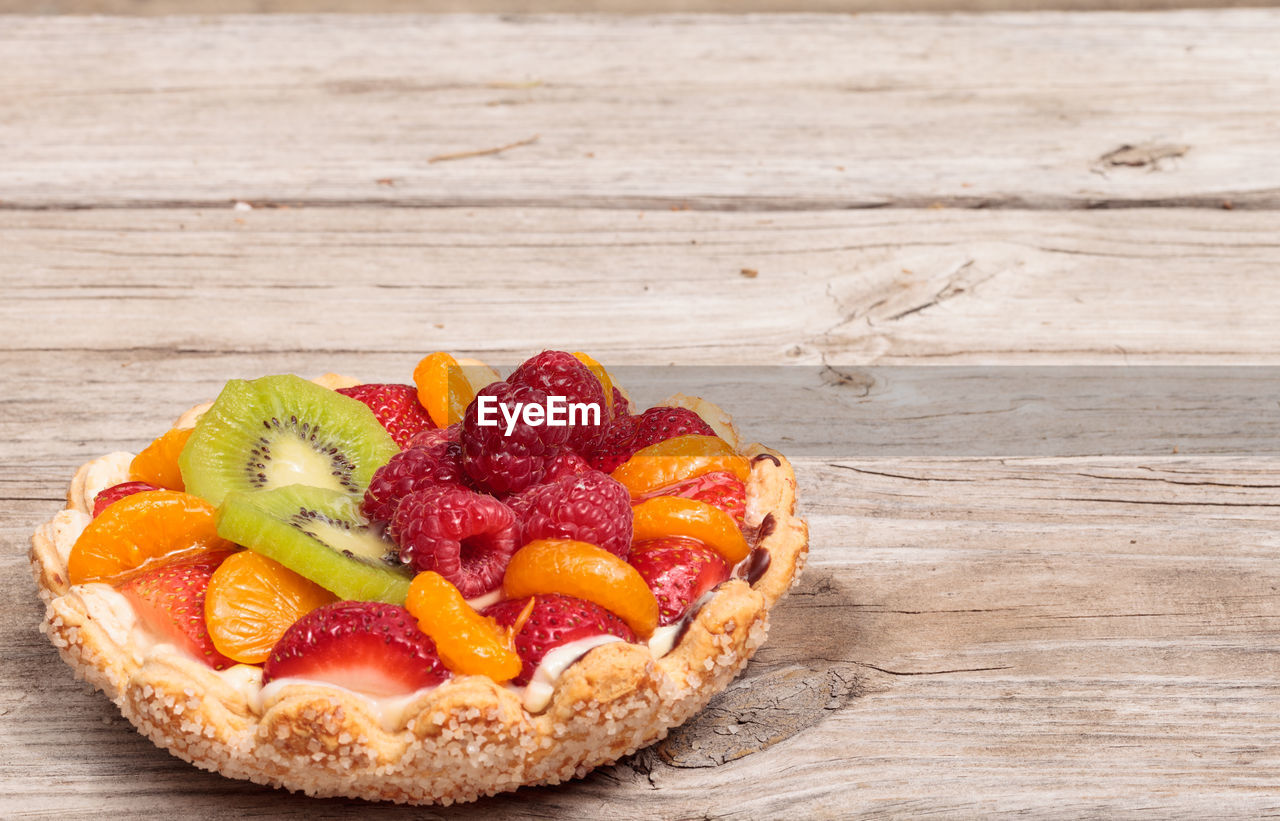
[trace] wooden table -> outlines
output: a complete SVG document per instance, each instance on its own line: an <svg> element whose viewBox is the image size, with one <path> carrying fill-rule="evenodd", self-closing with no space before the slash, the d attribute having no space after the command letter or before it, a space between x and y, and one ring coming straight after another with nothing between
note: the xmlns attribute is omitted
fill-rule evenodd
<svg viewBox="0 0 1280 821"><path fill-rule="evenodd" d="M228 378L283 371L401 381L422 352L443 348L508 364L544 346L588 350L609 364L860 366L1280 365L1280 12L1259 10L1141 14L657 18L317 17L152 19L16 18L0 20L0 361L6 386L0 423L3 517L0 815L46 817L346 817L371 811L357 802L313 801L196 771L133 733L107 701L75 681L36 628L41 615L24 558L31 529L58 509L73 468L104 451L138 448ZM1249 433L1273 422L1264 408L1221 450L1155 442L1150 452L998 457L1008 414L969 429L991 437L990 455L958 455L945 438L902 456L809 453L795 460L813 540L809 570L775 616L771 639L724 701L663 744L576 782L440 812L378 808L380 817L860 817L1020 813L1041 817L1259 816L1280 809L1280 467L1274 440Z"/></svg>

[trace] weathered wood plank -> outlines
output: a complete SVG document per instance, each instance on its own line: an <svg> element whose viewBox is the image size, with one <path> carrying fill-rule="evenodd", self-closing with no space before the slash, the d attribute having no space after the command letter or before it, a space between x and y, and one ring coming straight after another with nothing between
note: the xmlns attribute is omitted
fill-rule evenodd
<svg viewBox="0 0 1280 821"><path fill-rule="evenodd" d="M793 209L931 205L1051 208L1157 204L1270 207L1280 203L1279 139L1272 114L1280 77L1280 10L1240 10L1126 15L1057 14L969 16L541 18L427 17L245 17L193 19L7 18L0 30L0 140L7 158L0 170L0 198L9 208L229 203L233 199L301 204L516 205ZM431 161L452 154L520 143L538 140L498 154L448 162Z"/></svg>
<svg viewBox="0 0 1280 821"><path fill-rule="evenodd" d="M1161 210L1056 213L926 210L758 214L541 209L272 209L238 212L227 209L195 211L0 212L1 328L5 329L8 369L39 379L40 351L111 351L134 379L165 371L164 382L190 363L206 384L265 368L338 369L376 362L368 378L398 378L422 352L445 347L512 364L538 347L573 346L593 351L611 364L910 364L1277 363L1280 283L1275 277L1276 219L1269 212ZM217 365L221 354L237 354L234 374Z"/></svg>
<svg viewBox="0 0 1280 821"><path fill-rule="evenodd" d="M1269 5L1252 0L0 0L0 14L91 14L136 15L272 13L276 14L351 13L484 13L489 14L596 13L652 14L657 13L824 13L1099 10L1145 10Z"/></svg>
<svg viewBox="0 0 1280 821"><path fill-rule="evenodd" d="M718 736L697 724L657 748L566 788L525 792L450 813L450 817L589 815L668 818L672 812L741 818L924 812L1028 811L1040 816L1204 812L1240 816L1276 809L1270 787L1280 772L1280 664L1274 650L1280 635L1279 507L1274 499L1280 468L1274 460L1165 458L1137 460L918 460L799 464L814 543L812 562L798 590L779 608L770 640L732 696L738 712L771 711L771 727L800 721L800 732L765 750L707 768L697 755L716 755ZM21 664L5 664L0 737L6 747L5 799L45 814L87 813L103 802L142 817L161 817L179 801L197 818L229 812L338 817L347 802L296 802L280 794L194 772L130 732L105 701L77 686L34 628L38 615L18 550L26 521L47 515L51 503L8 500L1 601L8 602L3 639ZM771 701L779 677L822 682L841 675L850 685L820 709ZM62 486L51 479L37 482L38 496L56 495ZM1232 507L1206 507L1228 498Z"/></svg>

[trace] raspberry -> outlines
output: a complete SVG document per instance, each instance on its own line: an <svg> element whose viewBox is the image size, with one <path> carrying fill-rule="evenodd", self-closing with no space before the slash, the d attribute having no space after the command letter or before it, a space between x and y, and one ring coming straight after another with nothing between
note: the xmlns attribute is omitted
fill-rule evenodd
<svg viewBox="0 0 1280 821"><path fill-rule="evenodd" d="M391 520L401 499L410 493L431 485L440 484L467 485L468 481L462 467L462 448L458 443L445 440L426 446L415 446L392 457L390 461L374 473L361 504L361 511L372 521L387 522Z"/></svg>
<svg viewBox="0 0 1280 821"><path fill-rule="evenodd" d="M435 485L409 493L400 502L391 521L390 534L399 546L401 561L412 566L415 572L434 571L455 585L466 598L474 598L496 589L501 583L507 563L519 546L519 527L514 514L506 505L492 497L456 485Z"/></svg>
<svg viewBox="0 0 1280 821"><path fill-rule="evenodd" d="M567 448L562 448L549 464L542 481L545 484L566 476L577 475L592 470L590 464L575 451Z"/></svg>
<svg viewBox="0 0 1280 821"><path fill-rule="evenodd" d="M507 424L502 408L514 412L518 403L546 406L547 394L541 389L501 382L496 382L482 389L466 410L461 436L464 469L480 488L496 494L517 493L541 481L569 434L569 428L560 426L530 425L519 419L510 434L506 435ZM499 421L496 426L479 426L478 421L478 405L484 396L496 397L495 412L488 417Z"/></svg>
<svg viewBox="0 0 1280 821"><path fill-rule="evenodd" d="M544 351L521 364L506 380L513 385L522 385L542 390L549 396L564 396L568 403L585 403L596 407L595 423L582 424L580 418L571 426L567 446L580 454L591 455L604 432L606 420L606 402L600 382L590 369L571 354L561 351Z"/></svg>
<svg viewBox="0 0 1280 821"><path fill-rule="evenodd" d="M456 423L444 428L428 428L415 435L409 443L409 447L426 447L441 442L459 442L461 433L461 423Z"/></svg>
<svg viewBox="0 0 1280 821"><path fill-rule="evenodd" d="M630 549L632 534L632 512L629 493L625 487L600 471L590 470L582 474L565 476L553 482L533 487L511 500L511 507L522 520L522 544L538 539L564 538L590 543L625 559Z"/></svg>

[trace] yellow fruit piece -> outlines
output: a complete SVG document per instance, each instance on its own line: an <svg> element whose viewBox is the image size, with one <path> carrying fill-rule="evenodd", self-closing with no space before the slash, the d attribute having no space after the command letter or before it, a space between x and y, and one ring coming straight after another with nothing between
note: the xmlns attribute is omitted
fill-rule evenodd
<svg viewBox="0 0 1280 821"><path fill-rule="evenodd" d="M750 461L735 452L730 445L718 437L703 435L685 435L666 440L641 449L614 470L611 476L629 489L633 499L639 499L673 483L718 471L728 471L744 482L750 477Z"/></svg>
<svg viewBox="0 0 1280 821"><path fill-rule="evenodd" d="M452 672L459 675L484 675L499 683L509 681L521 672L522 662L515 649L512 637L492 620L475 611L452 583L432 570L417 574L411 583L405 606L417 620L419 628L434 641L442 662Z"/></svg>
<svg viewBox="0 0 1280 821"><path fill-rule="evenodd" d="M701 501L673 496L659 496L633 506L633 541L638 542L672 536L688 537L700 541L713 549L732 565L738 563L750 553L750 548L733 518L721 509Z"/></svg>
<svg viewBox="0 0 1280 821"><path fill-rule="evenodd" d="M586 353L580 352L573 352L573 356L590 370L600 383L604 394L606 405L611 413L614 402L612 378L604 367L596 360Z"/></svg>
<svg viewBox="0 0 1280 821"><path fill-rule="evenodd" d="M73 546L68 559L68 577L71 584L98 582L114 583L141 569L160 562L216 550L233 550L235 546L217 535L216 509L203 499L177 491L159 490L133 494L114 502L88 524Z"/></svg>
<svg viewBox="0 0 1280 821"><path fill-rule="evenodd" d="M319 607L338 600L333 594L280 564L253 551L245 550L228 557L211 576L205 599L205 622L216 650L236 661L248 664L260 664L266 661L278 640L299 618Z"/></svg>
<svg viewBox="0 0 1280 821"><path fill-rule="evenodd" d="M630 564L609 552L589 543L564 539L544 539L530 542L513 555L502 584L508 599L559 593L594 602L618 616L640 637L647 638L657 626L659 615L658 603L643 577Z"/></svg>
<svg viewBox="0 0 1280 821"><path fill-rule="evenodd" d="M155 440L136 456L130 464L130 480L145 482L170 490L183 491L185 487L177 460L193 432L192 428L173 428Z"/></svg>
<svg viewBox="0 0 1280 821"><path fill-rule="evenodd" d="M444 428L461 420L467 407L476 395L462 367L451 354L438 351L425 356L415 368L413 376L419 400L437 427Z"/></svg>
<svg viewBox="0 0 1280 821"><path fill-rule="evenodd" d="M463 372L474 393L478 393L483 388L502 379L497 371L480 360L472 358L463 357L456 360Z"/></svg>

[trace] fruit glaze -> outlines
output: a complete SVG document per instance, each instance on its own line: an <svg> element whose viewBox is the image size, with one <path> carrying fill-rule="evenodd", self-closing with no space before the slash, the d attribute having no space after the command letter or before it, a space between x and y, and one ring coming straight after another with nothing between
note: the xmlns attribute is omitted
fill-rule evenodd
<svg viewBox="0 0 1280 821"><path fill-rule="evenodd" d="M193 408L139 454L113 453L82 466L71 482L67 506L33 534L31 562L47 610L43 629L75 672L106 693L141 732L179 757L221 774L320 795L445 805L531 784L560 783L650 744L695 713L731 681L766 637L769 609L799 575L807 550L807 526L795 516L795 476L784 457L759 445L743 445L728 415L702 399L679 395L637 414L605 368L586 355L546 350L504 378L481 364L435 352L418 363L412 384L364 384L331 374L312 381L284 374L228 383L215 401Z"/></svg>

